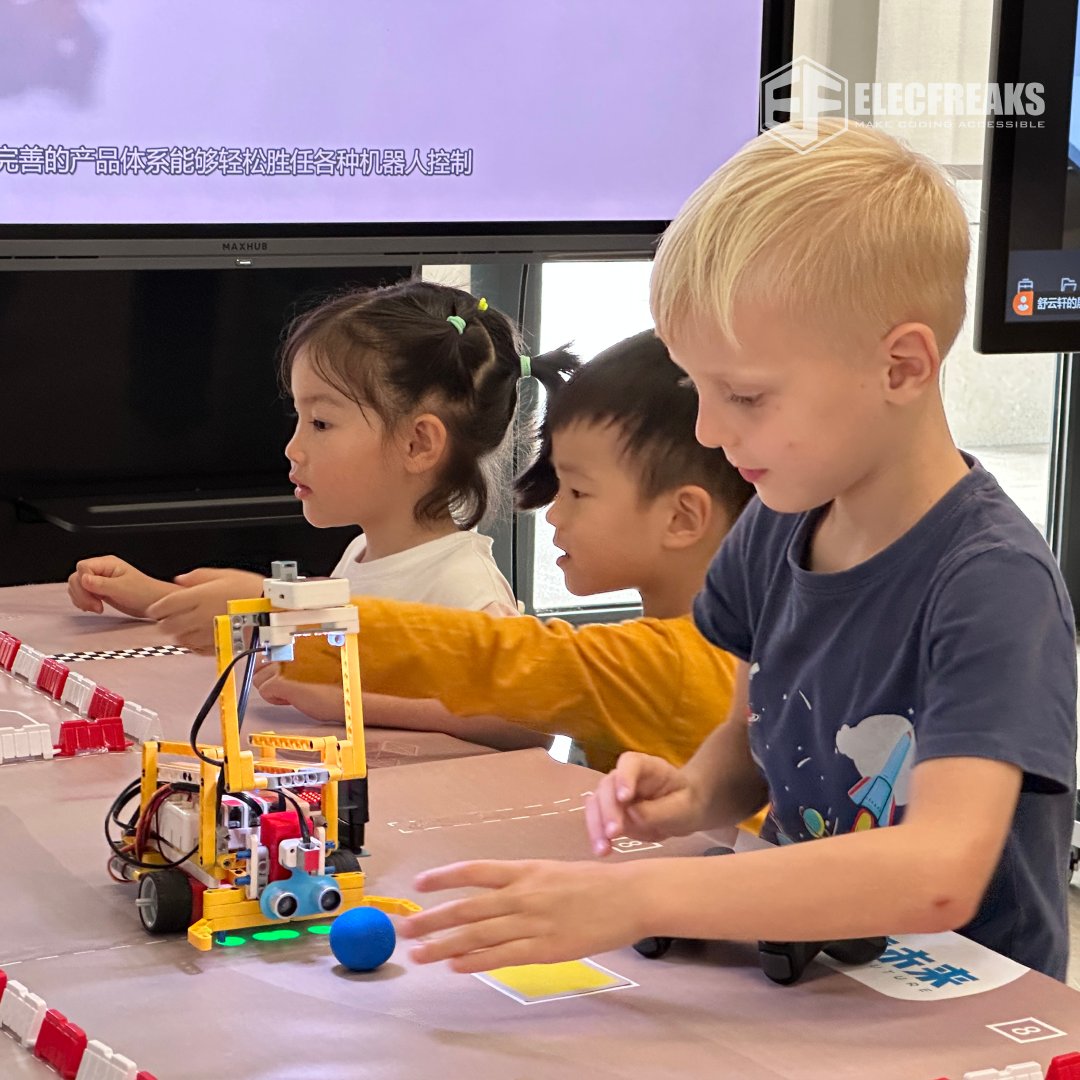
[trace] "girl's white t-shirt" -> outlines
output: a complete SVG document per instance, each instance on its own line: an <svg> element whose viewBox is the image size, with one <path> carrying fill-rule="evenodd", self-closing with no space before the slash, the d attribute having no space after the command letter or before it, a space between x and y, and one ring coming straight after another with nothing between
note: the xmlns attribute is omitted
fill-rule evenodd
<svg viewBox="0 0 1080 1080"><path fill-rule="evenodd" d="M460 609L485 611L499 615L516 615L520 612L510 586L492 557L492 538L472 531L459 531L400 552L370 561L360 561L366 550L366 538L362 533L350 543L331 575L348 578L352 594L433 604Z"/></svg>

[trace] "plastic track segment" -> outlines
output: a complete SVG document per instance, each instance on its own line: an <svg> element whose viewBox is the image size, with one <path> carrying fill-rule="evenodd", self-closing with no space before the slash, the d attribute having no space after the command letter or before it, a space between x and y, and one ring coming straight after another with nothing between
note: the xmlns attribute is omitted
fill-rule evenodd
<svg viewBox="0 0 1080 1080"><path fill-rule="evenodd" d="M1071 1052L1065 1054L1057 1055L1053 1058L1046 1072L1046 1080L1080 1080L1080 1052Z"/></svg>
<svg viewBox="0 0 1080 1080"><path fill-rule="evenodd" d="M21 639L7 631L0 631L0 669L10 672L16 656L21 646Z"/></svg>
<svg viewBox="0 0 1080 1080"><path fill-rule="evenodd" d="M15 980L8 979L0 1004L0 1027L8 1030L23 1047L32 1047L36 1042L47 1008L43 999L32 993L24 986Z"/></svg>
<svg viewBox="0 0 1080 1080"><path fill-rule="evenodd" d="M61 703L68 706L79 716L85 718L97 684L86 676L76 672L69 672L60 696Z"/></svg>
<svg viewBox="0 0 1080 1080"><path fill-rule="evenodd" d="M0 727L0 764L9 761L35 759L51 760L55 754L49 724L31 721L19 728L9 727Z"/></svg>
<svg viewBox="0 0 1080 1080"><path fill-rule="evenodd" d="M36 685L37 678L42 664L45 658L44 653L23 644L15 655L11 670L12 674L23 679L30 685Z"/></svg>
<svg viewBox="0 0 1080 1080"><path fill-rule="evenodd" d="M55 1009L47 1009L34 1048L35 1056L54 1068L66 1080L74 1080L87 1045L87 1037L84 1031Z"/></svg>
<svg viewBox="0 0 1080 1080"><path fill-rule="evenodd" d="M134 1062L99 1041L87 1039L85 1032L56 1009L49 1009L43 1000L0 969L0 1027L5 1028L26 1049L31 1051L35 1057L51 1066L64 1080L156 1080L151 1073L139 1070Z"/></svg>
<svg viewBox="0 0 1080 1080"><path fill-rule="evenodd" d="M152 739L159 740L162 735L161 723L157 712L131 702L125 702L120 713L124 731L141 744Z"/></svg>
<svg viewBox="0 0 1080 1080"><path fill-rule="evenodd" d="M108 1046L96 1040L90 1040L87 1045L75 1080L136 1080L138 1070L136 1064L125 1056L116 1053Z"/></svg>

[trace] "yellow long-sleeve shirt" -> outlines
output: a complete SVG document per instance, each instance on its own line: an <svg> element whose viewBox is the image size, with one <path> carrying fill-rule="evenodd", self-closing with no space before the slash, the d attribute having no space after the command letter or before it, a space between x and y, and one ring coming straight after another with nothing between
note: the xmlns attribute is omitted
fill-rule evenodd
<svg viewBox="0 0 1080 1080"><path fill-rule="evenodd" d="M594 768L607 768L622 751L633 750L658 755L678 765L686 761L715 726L727 717L734 688L735 659L704 640L688 616L670 619L642 618L616 624L594 624L577 627L556 618L545 622L531 617L498 618L481 613L383 599L353 598L359 612L361 677L364 690L405 697L437 698L452 712L461 716L494 714L537 731L568 735L584 747ZM285 677L308 682L333 682L340 679L339 652L319 636L297 639L295 661L285 665Z"/></svg>

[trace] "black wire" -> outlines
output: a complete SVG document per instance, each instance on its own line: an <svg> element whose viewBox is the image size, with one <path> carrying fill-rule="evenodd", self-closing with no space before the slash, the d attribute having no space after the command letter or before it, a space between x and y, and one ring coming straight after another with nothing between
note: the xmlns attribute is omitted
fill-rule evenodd
<svg viewBox="0 0 1080 1080"><path fill-rule="evenodd" d="M132 818L127 822L121 821L118 816L119 812L130 800L134 793L141 789L141 778L137 778L130 783L114 800L106 816L106 830L111 819L120 829L133 829L139 817L139 808L137 808Z"/></svg>
<svg viewBox="0 0 1080 1080"><path fill-rule="evenodd" d="M235 657L229 668L246 654L247 660L237 703L237 731L238 737L243 724L254 670L255 655L259 650L259 629L257 624L253 629L249 650ZM216 787L215 806L215 815L218 822L222 821L222 801L225 791L224 762L217 763L200 752L195 743L198 729L193 729L191 746L195 753L207 763L216 764L220 770ZM207 713L224 686L223 681L216 694L212 693L206 704ZM239 798L246 799L245 793L230 793ZM197 719L197 723L201 725L202 721Z"/></svg>
<svg viewBox="0 0 1080 1080"><path fill-rule="evenodd" d="M301 800L291 792L288 791L282 787L279 791L290 800L293 800L295 806L302 838L305 843L309 844L311 840L310 831L306 818L303 812L303 805Z"/></svg>
<svg viewBox="0 0 1080 1080"><path fill-rule="evenodd" d="M124 851L113 848L115 857L124 863L140 869L153 871L179 868L185 863L196 855L199 849L198 844L193 849L178 859L168 861L151 863L137 858Z"/></svg>
<svg viewBox="0 0 1080 1080"><path fill-rule="evenodd" d="M120 842L112 837L109 830L110 822L115 822L119 827L130 830L138 819L138 809L127 826L117 816L141 787L141 780L135 780L130 783L114 801L106 815L104 823L104 832L107 843L114 856L127 864L141 869L160 870L177 868L190 859L199 851L198 845L180 858L163 862L148 862L130 854L120 846ZM174 790L195 792L199 790L197 785L181 782L171 786Z"/></svg>
<svg viewBox="0 0 1080 1080"><path fill-rule="evenodd" d="M189 740L192 751L199 760L223 770L225 763L212 758L202 752L197 745L198 736L203 723L223 691L225 684L239 660L248 658L238 700L238 730L242 725L253 677L255 656L262 650L258 647L259 628L255 626L252 638L252 647L236 655L219 676L193 723ZM155 870L177 868L190 859L199 851L199 845L178 859L151 863L133 856L121 846L121 842L110 835L110 822L126 833L134 829L138 821L140 807L126 823L118 817L122 810L141 789L141 779L137 779L128 784L110 806L104 821L104 831L107 843L114 856L129 865L142 869ZM260 816L265 809L258 801L243 792L231 793ZM216 798L217 820L221 820L221 801L224 794L225 775L222 770L218 775ZM177 791L199 792L199 785L182 783L170 785ZM306 841L311 837L302 813L298 808L301 831ZM162 838L155 833L150 836L160 843ZM284 808L284 802L279 791L279 799Z"/></svg>
<svg viewBox="0 0 1080 1080"><path fill-rule="evenodd" d="M256 815L255 825L265 811L265 807L256 799L244 792L227 792L230 796L248 805ZM220 771L218 778L216 799L217 811L217 820L223 823L222 806L222 799L225 794L224 781L224 772Z"/></svg>
<svg viewBox="0 0 1080 1080"><path fill-rule="evenodd" d="M209 757L199 749L197 743L199 732L203 723L224 689L225 684L237 663L246 657L252 657L261 650L257 647L239 652L223 670L203 705L200 709L194 721L191 729L189 743L194 754L202 761L220 768L224 767L224 762ZM245 672L245 686L248 682L248 676Z"/></svg>
<svg viewBox="0 0 1080 1080"><path fill-rule="evenodd" d="M260 651L259 638L259 625L254 625L249 645L250 653L245 669L238 701L238 731L242 727L247 706L254 671L255 657L255 652Z"/></svg>
<svg viewBox="0 0 1080 1080"><path fill-rule="evenodd" d="M232 797L247 804L259 818L265 811L265 806L256 799L245 792L229 792L230 797Z"/></svg>
<svg viewBox="0 0 1080 1080"><path fill-rule="evenodd" d="M137 778L129 783L114 800L106 815L106 827L110 820L119 828L123 830L130 830L134 828L138 820L141 808L137 807L131 818L124 822L118 816L120 812L133 796L141 790L142 778ZM170 784L174 791L198 793L199 785L181 781Z"/></svg>

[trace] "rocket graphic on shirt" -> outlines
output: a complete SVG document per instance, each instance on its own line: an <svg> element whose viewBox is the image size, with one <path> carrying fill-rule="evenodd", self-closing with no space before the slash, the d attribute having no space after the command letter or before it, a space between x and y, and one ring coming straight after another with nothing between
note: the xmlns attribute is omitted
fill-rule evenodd
<svg viewBox="0 0 1080 1080"><path fill-rule="evenodd" d="M899 737L881 771L872 776L863 776L849 791L849 796L860 809L851 831L857 832L876 826L887 826L892 824L896 806L895 787L899 773L910 752L914 740L912 732L906 731Z"/></svg>
<svg viewBox="0 0 1080 1080"><path fill-rule="evenodd" d="M761 836L780 844L893 825L900 820L909 797L910 778L917 754L913 709L864 715L855 722L830 725L826 717L816 715L814 698L797 688L781 694L765 692L760 667L754 673L748 719L751 753L770 781L771 811Z"/></svg>

